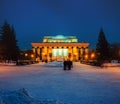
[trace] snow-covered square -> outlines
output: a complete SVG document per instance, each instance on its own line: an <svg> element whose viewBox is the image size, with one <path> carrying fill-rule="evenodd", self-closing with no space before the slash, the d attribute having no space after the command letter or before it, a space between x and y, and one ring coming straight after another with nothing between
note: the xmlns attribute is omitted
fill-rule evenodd
<svg viewBox="0 0 120 104"><path fill-rule="evenodd" d="M12 104L11 101L16 103L14 100L14 97L5 97L9 95L19 96L21 93L14 94L14 93L11 94L12 91L22 91L19 89L24 89L22 90L26 95L28 94L34 99L39 101L35 103L30 99L27 97L24 98L25 100L25 98L30 101L26 103L27 104L43 104L40 101L48 101L46 104L53 104L49 102L49 101L57 101L54 103L55 104L62 104L57 102L62 102L64 104L120 104L120 67L105 67L103 68L92 66L81 64L79 62L75 62L74 61L72 70L68 70L64 71L63 68L63 63L61 62L50 62L46 63L42 63L30 65L23 66L5 65L0 65L0 104L8 104ZM23 101L23 97L18 101L22 101L17 103L17 104L21 104L25 104L25 102L23 103L21 102ZM2 100L7 100L6 103ZM26 89L25 91L23 90ZM27 91L29 92L24 92Z"/></svg>

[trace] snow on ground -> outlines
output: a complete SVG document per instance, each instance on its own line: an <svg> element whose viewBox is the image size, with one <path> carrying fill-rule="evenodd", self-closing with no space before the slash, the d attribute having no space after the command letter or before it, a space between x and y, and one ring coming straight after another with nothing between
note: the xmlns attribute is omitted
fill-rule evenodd
<svg viewBox="0 0 120 104"><path fill-rule="evenodd" d="M0 94L2 97L4 93L8 93L12 91L20 91L17 89L25 88L33 98L41 101L45 100L54 101L59 101L69 104L120 104L120 67L103 67L103 68L92 66L81 64L78 62L73 63L74 67L69 71L64 71L62 62L54 62L50 63L50 62L46 64L44 63L22 66L0 66ZM50 104L54 104L52 103L47 103ZM58 103L53 103L56 104L60 104ZM43 103L38 103L41 104Z"/></svg>
<svg viewBox="0 0 120 104"><path fill-rule="evenodd" d="M44 100L40 101L42 100L37 100L31 97L26 89L23 88L16 91L14 91L7 93L5 93L1 94L0 103L1 104L64 104L60 102L55 100Z"/></svg>
<svg viewBox="0 0 120 104"><path fill-rule="evenodd" d="M0 65L4 66L2 65L7 66L8 64L8 66L12 65L12 66L17 64L15 63L11 63L13 62L9 63L0 63Z"/></svg>
<svg viewBox="0 0 120 104"><path fill-rule="evenodd" d="M120 67L120 63L104 63L103 66L108 67Z"/></svg>

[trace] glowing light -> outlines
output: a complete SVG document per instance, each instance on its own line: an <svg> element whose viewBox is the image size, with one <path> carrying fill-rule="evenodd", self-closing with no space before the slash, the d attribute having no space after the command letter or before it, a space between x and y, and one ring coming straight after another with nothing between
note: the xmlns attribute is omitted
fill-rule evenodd
<svg viewBox="0 0 120 104"><path fill-rule="evenodd" d="M58 35L54 37L52 38L54 39L66 39L66 37L62 35Z"/></svg>
<svg viewBox="0 0 120 104"><path fill-rule="evenodd" d="M62 56L62 49L59 49L58 51L58 55L61 56Z"/></svg>
<svg viewBox="0 0 120 104"><path fill-rule="evenodd" d="M31 54L31 58L35 57L33 56L35 55Z"/></svg>
<svg viewBox="0 0 120 104"><path fill-rule="evenodd" d="M53 49L52 52L53 55L51 56L57 56L57 49Z"/></svg>
<svg viewBox="0 0 120 104"><path fill-rule="evenodd" d="M63 49L63 56L68 56L68 49Z"/></svg>
<svg viewBox="0 0 120 104"><path fill-rule="evenodd" d="M26 52L25 54L26 58L28 55Z"/></svg>
<svg viewBox="0 0 120 104"><path fill-rule="evenodd" d="M45 53L41 53L44 55L45 55Z"/></svg>
<svg viewBox="0 0 120 104"><path fill-rule="evenodd" d="M85 59L87 60L88 59L88 55L85 55Z"/></svg>
<svg viewBox="0 0 120 104"><path fill-rule="evenodd" d="M78 53L74 53L75 57L77 54Z"/></svg>
<svg viewBox="0 0 120 104"><path fill-rule="evenodd" d="M95 54L93 52L91 55L92 60L95 56Z"/></svg>
<svg viewBox="0 0 120 104"><path fill-rule="evenodd" d="M68 49L52 49L52 56L56 56L54 57L59 56L68 56Z"/></svg>

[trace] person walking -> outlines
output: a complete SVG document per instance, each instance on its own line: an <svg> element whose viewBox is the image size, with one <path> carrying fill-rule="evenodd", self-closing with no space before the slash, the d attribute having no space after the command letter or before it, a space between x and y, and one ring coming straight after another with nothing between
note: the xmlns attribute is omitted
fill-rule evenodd
<svg viewBox="0 0 120 104"><path fill-rule="evenodd" d="M67 61L65 59L63 63L64 69L65 71L67 66Z"/></svg>
<svg viewBox="0 0 120 104"><path fill-rule="evenodd" d="M68 70L72 70L71 69L73 66L73 64L71 60L69 59L67 62L68 66Z"/></svg>

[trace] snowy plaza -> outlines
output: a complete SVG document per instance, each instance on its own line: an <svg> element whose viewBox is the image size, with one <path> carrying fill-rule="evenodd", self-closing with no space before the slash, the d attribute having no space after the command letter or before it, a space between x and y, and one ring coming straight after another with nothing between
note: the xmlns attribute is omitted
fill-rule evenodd
<svg viewBox="0 0 120 104"><path fill-rule="evenodd" d="M64 71L63 68L63 63L61 62L50 62L46 63L42 63L23 66L5 65L0 65L0 95L11 92L12 91L16 91L22 88L25 88L28 92L32 98L42 100L54 100L59 101L66 104L120 104L120 67L103 67L103 68L92 66L81 64L79 62L75 62L74 61L72 70L67 71L69 70ZM42 104L40 103L29 103L32 104ZM5 104L3 103L0 102L0 104ZM23 103L18 103L21 104ZM50 104L52 103L47 103Z"/></svg>

